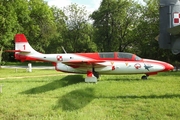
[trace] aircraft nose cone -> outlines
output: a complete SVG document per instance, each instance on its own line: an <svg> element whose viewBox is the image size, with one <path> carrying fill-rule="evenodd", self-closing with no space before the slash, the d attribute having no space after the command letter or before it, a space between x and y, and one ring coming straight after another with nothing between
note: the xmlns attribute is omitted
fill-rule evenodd
<svg viewBox="0 0 180 120"><path fill-rule="evenodd" d="M166 63L168 64L165 64L165 71L169 71L174 69L174 66L170 64Z"/></svg>

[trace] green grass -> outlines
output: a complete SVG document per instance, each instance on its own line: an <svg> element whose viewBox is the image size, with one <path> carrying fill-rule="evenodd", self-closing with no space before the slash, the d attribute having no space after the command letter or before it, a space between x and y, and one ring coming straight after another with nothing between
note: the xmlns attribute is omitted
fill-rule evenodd
<svg viewBox="0 0 180 120"><path fill-rule="evenodd" d="M43 62L37 61L31 62L33 61L28 62L30 61L21 62L18 61L14 62L5 62L4 65L9 65L13 66L14 65L22 66L26 66L29 64L27 63L32 63L33 66L52 66L52 63L48 62Z"/></svg>
<svg viewBox="0 0 180 120"><path fill-rule="evenodd" d="M55 71L57 70L44 70L32 69L32 72L31 73L27 72L26 68L19 68L17 69L0 69L0 79L3 78L19 77L24 77L22 76L27 77L31 76L34 77L41 75L40 76L46 75L44 76L53 75L57 75L62 73L60 72Z"/></svg>
<svg viewBox="0 0 180 120"><path fill-rule="evenodd" d="M13 73L10 68L8 71L7 69L3 70L1 68L0 73L6 74L8 77L8 74L17 74L14 76L29 76L29 74L32 74L37 77L17 78L7 78L0 81L0 85L3 85L3 91L0 95L0 119L5 120L30 120L28 119L37 120L41 119L46 120L117 120L121 119L122 120L145 120L149 119L153 120L157 120L161 119L166 120L175 120L180 119L180 72L174 72L162 73L155 76L150 76L148 80L140 80L141 75L132 75L110 76L102 75L100 79L97 84L87 83L84 82L84 75L64 75L60 74L55 76L44 76L49 73L55 74L55 71L51 70L37 70L33 73Z"/></svg>

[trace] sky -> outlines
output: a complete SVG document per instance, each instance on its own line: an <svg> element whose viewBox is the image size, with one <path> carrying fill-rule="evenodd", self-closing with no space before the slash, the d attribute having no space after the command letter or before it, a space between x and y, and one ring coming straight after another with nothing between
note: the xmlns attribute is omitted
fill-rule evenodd
<svg viewBox="0 0 180 120"><path fill-rule="evenodd" d="M102 0L45 0L43 1L47 1L49 6L53 6L53 5L58 7L61 8L65 7L71 4L71 3L75 3L79 5L77 6L85 6L87 11L91 13L99 8L100 4ZM141 3L144 1L142 0L136 0L140 3Z"/></svg>

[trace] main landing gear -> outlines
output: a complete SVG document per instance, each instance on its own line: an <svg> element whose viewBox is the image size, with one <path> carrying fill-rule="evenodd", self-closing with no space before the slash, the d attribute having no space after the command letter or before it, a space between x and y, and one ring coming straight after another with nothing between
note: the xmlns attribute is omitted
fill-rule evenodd
<svg viewBox="0 0 180 120"><path fill-rule="evenodd" d="M98 79L99 77L99 73L94 71L93 72L94 76Z"/></svg>
<svg viewBox="0 0 180 120"><path fill-rule="evenodd" d="M143 80L147 80L147 79L149 75L144 75L140 78Z"/></svg>
<svg viewBox="0 0 180 120"><path fill-rule="evenodd" d="M88 70L90 71L87 71L87 77L85 78L85 82L94 83L96 83L98 78L99 78L99 73L94 70L94 66L92 69L92 71Z"/></svg>

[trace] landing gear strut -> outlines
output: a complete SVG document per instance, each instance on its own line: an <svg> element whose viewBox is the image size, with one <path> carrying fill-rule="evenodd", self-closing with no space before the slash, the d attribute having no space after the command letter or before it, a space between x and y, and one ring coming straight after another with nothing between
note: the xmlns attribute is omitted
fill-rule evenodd
<svg viewBox="0 0 180 120"><path fill-rule="evenodd" d="M99 78L99 74L96 72L95 71L93 66L92 71L87 71L87 77L85 78L85 82L91 82L96 83L98 78Z"/></svg>
<svg viewBox="0 0 180 120"><path fill-rule="evenodd" d="M98 79L99 77L99 73L95 71L94 67L93 66L92 71L94 76Z"/></svg>
<svg viewBox="0 0 180 120"><path fill-rule="evenodd" d="M99 77L99 73L97 72L93 69L93 74L98 80Z"/></svg>

